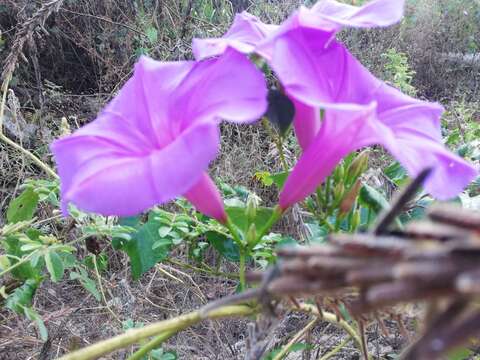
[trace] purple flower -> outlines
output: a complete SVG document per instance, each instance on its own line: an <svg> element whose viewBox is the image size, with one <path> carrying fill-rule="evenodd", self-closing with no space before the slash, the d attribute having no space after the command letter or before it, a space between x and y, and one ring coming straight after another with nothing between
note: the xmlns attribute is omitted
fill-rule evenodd
<svg viewBox="0 0 480 360"><path fill-rule="evenodd" d="M278 36L296 28L308 28L320 30L327 32L332 36L344 26L369 28L374 27L391 25L402 19L405 0L374 0L360 7L350 5L331 0L321 0L310 9L302 6L296 11L280 26L262 23L257 17L245 12L236 15L234 22L228 32L220 38L200 39L194 39L192 47L196 59L202 59L222 54L228 47L232 47L244 53L258 53L268 60L272 57L272 46Z"/></svg>
<svg viewBox="0 0 480 360"><path fill-rule="evenodd" d="M204 59L210 57L219 55L224 53L229 46L245 54L252 53L255 49L256 45L277 29L278 25L271 25L263 23L256 17L245 11L236 15L232 25L226 34L222 38L200 39L193 39L192 48L194 55L196 59Z"/></svg>
<svg viewBox="0 0 480 360"><path fill-rule="evenodd" d="M100 114L96 120L80 129L70 136L55 141L51 147L56 159L61 180L62 208L66 214L68 202L72 202L81 209L106 215L131 216L155 205L169 201L182 194L199 210L223 222L226 218L221 198L215 185L206 173L209 164L217 155L219 147L219 121L224 118L238 123L255 121L266 110L266 87L264 77L245 56L230 48L220 58L199 62L158 62L144 57L136 64L134 75Z"/></svg>
<svg viewBox="0 0 480 360"><path fill-rule="evenodd" d="M458 194L476 175L476 170L462 159L448 151L442 144L440 128L440 119L443 109L440 105L411 98L376 78L355 59L340 43L330 40L328 34L317 30L297 28L284 34L276 39L271 65L277 74L286 92L301 107L294 124L304 152L288 178L280 195L280 206L285 209L309 195L331 172L341 159L349 153L362 147L374 144L381 144L392 153L408 171L413 177L426 167L433 167L434 171L424 185L427 190L438 199L448 199ZM320 109L325 109L325 117L320 121Z"/></svg>

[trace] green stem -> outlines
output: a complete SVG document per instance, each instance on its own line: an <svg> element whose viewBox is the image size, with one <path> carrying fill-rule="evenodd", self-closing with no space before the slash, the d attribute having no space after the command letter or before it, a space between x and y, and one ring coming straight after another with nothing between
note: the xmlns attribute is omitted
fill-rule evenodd
<svg viewBox="0 0 480 360"><path fill-rule="evenodd" d="M228 218L226 222L223 224L229 231L233 239L237 244L240 248L244 247L244 244L237 230L234 225L229 218Z"/></svg>
<svg viewBox="0 0 480 360"><path fill-rule="evenodd" d="M150 341L146 344L144 345L127 359L128 360L140 360L151 351L157 348L164 342L177 333L174 331L169 331L157 336Z"/></svg>
<svg viewBox="0 0 480 360"><path fill-rule="evenodd" d="M239 255L239 272L240 290L243 291L246 289L246 275L245 277L246 269L246 257L245 248L240 248Z"/></svg>
<svg viewBox="0 0 480 360"><path fill-rule="evenodd" d="M202 273L213 276L221 276L233 280L238 279L238 275L234 273L227 273L220 271L213 270L206 268L197 267L189 264L178 261L174 259L168 259L164 261L166 261L174 265L197 272Z"/></svg>
<svg viewBox="0 0 480 360"><path fill-rule="evenodd" d="M309 323L292 338L287 345L283 347L279 353L272 359L275 360L280 360L284 358L288 353L295 343L296 344L318 321L318 318L315 318Z"/></svg>
<svg viewBox="0 0 480 360"><path fill-rule="evenodd" d="M34 250L34 251L14 264L0 272L0 277L13 270L19 266L29 261L31 261L30 260L34 254L35 254L40 250Z"/></svg>
<svg viewBox="0 0 480 360"><path fill-rule="evenodd" d="M201 316L201 309L175 318L154 323L141 328L131 329L124 333L103 341L94 344L87 347L63 356L58 360L84 360L95 359L119 349L121 349L147 338L168 332L172 332L177 333L188 327L196 324L206 319L216 319L234 316L248 316L256 312L258 309L243 305L237 305L235 306L225 306L211 311L205 316Z"/></svg>
<svg viewBox="0 0 480 360"><path fill-rule="evenodd" d="M362 341L360 336L354 328L344 320L341 319L337 320L337 315L335 314L324 311L320 314L318 309L315 305L307 304L302 304L299 310L307 313L314 314L321 317L321 320L334 324L342 328L353 338L356 343L359 350L362 351Z"/></svg>

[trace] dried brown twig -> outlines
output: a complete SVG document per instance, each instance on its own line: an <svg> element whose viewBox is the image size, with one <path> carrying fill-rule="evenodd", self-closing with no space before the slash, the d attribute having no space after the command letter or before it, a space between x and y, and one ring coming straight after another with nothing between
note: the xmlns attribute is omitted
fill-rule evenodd
<svg viewBox="0 0 480 360"><path fill-rule="evenodd" d="M440 300L451 305L436 310L430 322L426 322L423 336L404 353L404 359L435 359L452 348L468 341L469 337L480 334L480 313L473 303L480 298L480 214L449 205L430 208L427 221L409 223L404 230L390 230L390 225L429 174L427 169L399 196L389 212L383 215L372 233L356 234L334 234L330 236L328 244L320 246L286 248L279 250L279 264L276 270L276 276L261 285L262 290L252 295L265 297L265 293L277 297L307 296L328 297L342 301L350 314L363 326L366 315L371 314L378 319L378 311L392 311L392 306L402 303L422 301L436 303ZM261 274L250 274L250 280L267 278ZM401 318L396 316L403 329Z"/></svg>

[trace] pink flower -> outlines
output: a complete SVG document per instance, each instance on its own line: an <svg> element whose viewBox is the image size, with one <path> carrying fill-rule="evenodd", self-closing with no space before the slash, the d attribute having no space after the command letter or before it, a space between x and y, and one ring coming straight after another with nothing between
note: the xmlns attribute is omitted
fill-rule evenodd
<svg viewBox="0 0 480 360"><path fill-rule="evenodd" d="M381 143L403 164L413 177L425 167L433 166L434 170L425 185L427 190L440 199L454 197L475 177L476 169L444 148L440 134L440 116L443 110L440 105L416 100L405 95L377 79L369 72L340 44L335 39L335 35L343 26L362 27L387 26L399 21L403 15L404 0L374 0L360 7L344 4L331 0L322 0L310 9L302 6L279 27L247 36L248 31L260 27L258 18L244 17L243 37L249 39L248 44L242 51L259 53L270 65L280 81L285 92L294 103L296 111L294 125L296 134L304 153L290 175L280 196L280 205L284 209L308 196L325 178L345 155L364 146ZM230 44L234 32L230 31L219 39L198 40L195 44L196 53L199 57L218 55ZM320 119L320 109L325 110L325 119ZM247 26L246 22L255 23L255 26ZM204 51L208 44L209 49L214 51Z"/></svg>
<svg viewBox="0 0 480 360"><path fill-rule="evenodd" d="M254 121L262 115L266 108L266 87L264 77L245 56L230 48L220 58L199 62L160 62L144 57L136 64L134 75L95 120L69 136L55 141L51 147L56 160L61 181L62 207L66 214L68 202L72 202L81 209L106 215L130 216L183 194L199 211L224 222L226 217L219 191L206 173L209 164L217 155L219 147L219 123L223 118L239 123Z"/></svg>
<svg viewBox="0 0 480 360"><path fill-rule="evenodd" d="M440 128L440 119L443 109L440 105L411 98L376 78L365 68L338 42L329 40L328 34L315 30L298 28L277 38L271 63L287 94L301 106L295 121L295 128L304 152L288 178L280 195L280 206L285 209L309 195L325 179L344 156L353 151L368 145L381 144L397 158L413 177L426 167L434 167L433 172L424 185L427 190L438 199L446 199L456 196L478 173L470 164L447 150L442 143ZM320 109L325 109L325 119L320 120Z"/></svg>

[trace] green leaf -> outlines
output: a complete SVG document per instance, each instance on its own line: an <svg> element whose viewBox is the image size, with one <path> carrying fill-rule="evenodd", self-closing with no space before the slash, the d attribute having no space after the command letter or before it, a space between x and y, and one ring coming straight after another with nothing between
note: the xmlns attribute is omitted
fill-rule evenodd
<svg viewBox="0 0 480 360"><path fill-rule="evenodd" d="M97 301L101 301L101 297L100 293L97 288L96 282L90 278L88 276L87 272L82 268L78 268L78 272L74 271L70 272L70 280L78 280L84 288L88 291L94 296Z"/></svg>
<svg viewBox="0 0 480 360"><path fill-rule="evenodd" d="M310 235L307 239L307 242L311 244L322 244L326 242L326 238L329 232L327 227L325 226L321 226L317 223L305 223L305 225Z"/></svg>
<svg viewBox="0 0 480 360"><path fill-rule="evenodd" d="M281 172L276 174L271 175L271 177L276 186L281 190L283 187L290 173L291 172L286 171L285 172Z"/></svg>
<svg viewBox="0 0 480 360"><path fill-rule="evenodd" d="M385 196L377 190L367 184L365 184L361 187L359 199L362 203L369 207L377 213L384 209L386 209L390 206Z"/></svg>
<svg viewBox="0 0 480 360"><path fill-rule="evenodd" d="M64 271L64 266L61 259L59 255L55 252L49 251L45 256L45 261L47 269L50 274L51 280L55 282L56 282L60 281L63 277Z"/></svg>
<svg viewBox="0 0 480 360"><path fill-rule="evenodd" d="M16 278L20 280L32 279L40 277L39 271L28 262L14 268L10 273ZM3 246L5 250L8 255L12 255L21 258L28 255L21 250L21 243L18 235L10 235L12 236L7 236L3 242ZM17 260L10 258L11 266L18 262Z"/></svg>
<svg viewBox="0 0 480 360"><path fill-rule="evenodd" d="M36 210L39 201L39 197L37 193L31 188L26 188L18 197L11 201L7 210L7 221L10 223L16 223L22 221L27 221L32 219Z"/></svg>
<svg viewBox="0 0 480 360"><path fill-rule="evenodd" d="M48 332L46 327L41 317L40 316L33 308L29 307L25 307L24 309L24 313L27 318L31 321L34 321L39 329L40 335L43 341L46 341L48 338Z"/></svg>
<svg viewBox="0 0 480 360"><path fill-rule="evenodd" d="M167 257L170 250L171 245L159 246L153 249L154 244L160 239L159 230L162 225L163 224L154 217L156 216L150 216L149 220L139 228L137 232L131 234L131 239L120 247L129 255L132 274L133 279L136 280L140 278L140 276L151 268L157 263L163 260Z"/></svg>
<svg viewBox="0 0 480 360"><path fill-rule="evenodd" d="M146 29L145 33L151 45L155 45L157 43L158 39L158 31L155 27L151 26Z"/></svg>
<svg viewBox="0 0 480 360"><path fill-rule="evenodd" d="M40 281L36 279L27 279L23 285L19 287L7 298L6 302L6 306L10 309L20 314L24 314L24 307L30 307L32 304L33 297L36 291Z"/></svg>
<svg viewBox="0 0 480 360"><path fill-rule="evenodd" d="M449 353L448 358L448 360L463 360L470 359L473 354L474 356L474 351L473 353L470 349L464 348L459 348L461 349L457 349Z"/></svg>
<svg viewBox="0 0 480 360"><path fill-rule="evenodd" d="M268 107L267 111L265 115L270 122L277 128L279 132L282 137L286 134L292 124L295 113L295 108L291 100L283 93L276 89L270 89L268 93Z"/></svg>
<svg viewBox="0 0 480 360"><path fill-rule="evenodd" d="M223 256L230 261L238 262L240 257L239 254L239 249L237 244L230 238L220 233L214 231L210 231L205 233L206 237L212 246Z"/></svg>
<svg viewBox="0 0 480 360"><path fill-rule="evenodd" d="M245 235L248 230L249 225L249 221L245 213L245 207L226 207L226 211L228 215L232 221ZM262 229L269 219L273 213L273 209L265 207L258 207L256 211L256 216L253 222L255 223L257 229Z"/></svg>
<svg viewBox="0 0 480 360"><path fill-rule="evenodd" d="M401 165L400 163L395 161L383 170L383 173L394 183L398 186L402 185L408 179L408 175L406 171Z"/></svg>
<svg viewBox="0 0 480 360"><path fill-rule="evenodd" d="M302 343L297 343L293 345L292 345L288 352L288 353L306 350L307 349L312 349L314 345ZM283 348L274 348L269 352L261 359L266 360L273 360L277 354L279 354L282 349Z"/></svg>

